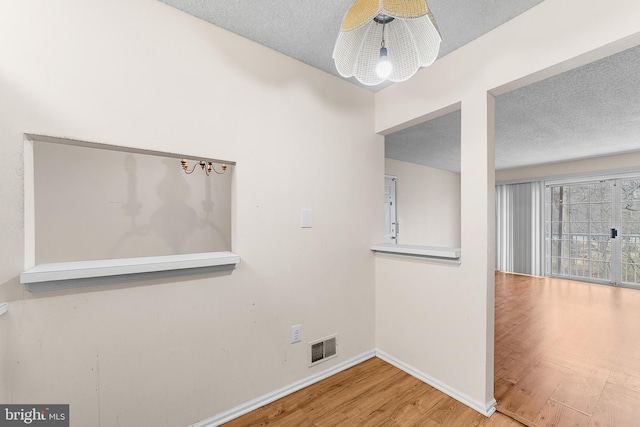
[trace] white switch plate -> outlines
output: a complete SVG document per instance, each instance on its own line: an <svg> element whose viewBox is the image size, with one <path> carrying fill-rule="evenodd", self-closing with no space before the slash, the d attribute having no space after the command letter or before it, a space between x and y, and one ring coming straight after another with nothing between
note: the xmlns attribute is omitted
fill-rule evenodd
<svg viewBox="0 0 640 427"><path fill-rule="evenodd" d="M312 228L312 210L310 209L302 209L301 212L301 227L304 228Z"/></svg>
<svg viewBox="0 0 640 427"><path fill-rule="evenodd" d="M296 343L301 341L301 325L300 324L291 326L290 336L290 340L291 344Z"/></svg>

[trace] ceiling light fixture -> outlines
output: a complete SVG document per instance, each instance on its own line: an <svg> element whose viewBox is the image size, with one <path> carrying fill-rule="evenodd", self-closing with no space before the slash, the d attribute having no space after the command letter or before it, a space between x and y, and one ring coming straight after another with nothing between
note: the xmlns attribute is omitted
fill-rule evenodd
<svg viewBox="0 0 640 427"><path fill-rule="evenodd" d="M364 85L376 85L386 80L400 82L408 79L416 73L419 68L431 65L437 57L441 41L441 37L434 18L424 0L356 0L345 14L334 50L333 55L337 71L345 78L353 76Z"/></svg>
<svg viewBox="0 0 640 427"><path fill-rule="evenodd" d="M212 162L206 162L202 160L196 163L189 169L186 159L181 159L181 164L183 169L186 174L190 174L193 173L196 167L200 166L201 168L206 174L208 177L212 171L218 174L222 174L227 170L227 165L223 163L221 166L222 172L219 172L213 168Z"/></svg>
<svg viewBox="0 0 640 427"><path fill-rule="evenodd" d="M389 61L387 48L385 46L385 29L386 23L391 21L394 19L382 14L380 18L378 16L374 18L374 21L378 22L379 18L382 24L382 38L380 52L380 57L377 63L376 68L376 74L381 78L386 79L391 73L393 67L390 61Z"/></svg>

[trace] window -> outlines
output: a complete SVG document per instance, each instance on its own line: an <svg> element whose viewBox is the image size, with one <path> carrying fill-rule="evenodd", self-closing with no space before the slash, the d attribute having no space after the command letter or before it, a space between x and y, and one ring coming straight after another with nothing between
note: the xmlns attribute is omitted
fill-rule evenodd
<svg viewBox="0 0 640 427"><path fill-rule="evenodd" d="M640 286L640 178L625 178L577 183L562 183L546 186L546 205L547 217L546 224L547 274L554 276L568 277L600 282Z"/></svg>

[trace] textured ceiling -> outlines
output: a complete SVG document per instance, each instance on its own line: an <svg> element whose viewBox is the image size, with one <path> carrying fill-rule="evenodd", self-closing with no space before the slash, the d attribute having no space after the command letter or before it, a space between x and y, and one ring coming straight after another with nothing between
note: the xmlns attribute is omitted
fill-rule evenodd
<svg viewBox="0 0 640 427"><path fill-rule="evenodd" d="M496 170L640 150L640 48L635 48L500 96L496 100ZM326 0L321 2L308 0L284 1L159 0L169 5L334 75L338 76L332 58L332 52L342 19L353 0ZM427 0L437 22L443 39L439 54L440 58L534 6L543 0ZM453 171L460 171L460 111L386 136L385 152L388 157ZM377 91L389 85L383 84L367 90ZM352 77L351 82L358 84Z"/></svg>
<svg viewBox="0 0 640 427"><path fill-rule="evenodd" d="M461 151L460 147L461 135L461 112L459 110L440 117L385 136L385 157L456 172L460 172L460 159Z"/></svg>
<svg viewBox="0 0 640 427"><path fill-rule="evenodd" d="M159 0L165 3L190 14L322 70L338 76L332 57L333 50L343 17L354 0L297 0L293 1L277 0L264 1L220 0ZM447 54L536 5L543 0L428 0L427 2L436 20L443 39L440 47L439 58ZM361 86L376 92L387 85L383 84L375 87ZM349 81L359 84L353 77Z"/></svg>
<svg viewBox="0 0 640 427"><path fill-rule="evenodd" d="M496 98L496 170L635 151L640 150L640 47L636 47L542 81L507 93ZM385 146L386 157L453 171L460 171L460 111L394 133L386 137Z"/></svg>
<svg viewBox="0 0 640 427"><path fill-rule="evenodd" d="M500 96L496 98L496 168L500 169L635 151L640 150L640 48L636 47L584 66Z"/></svg>

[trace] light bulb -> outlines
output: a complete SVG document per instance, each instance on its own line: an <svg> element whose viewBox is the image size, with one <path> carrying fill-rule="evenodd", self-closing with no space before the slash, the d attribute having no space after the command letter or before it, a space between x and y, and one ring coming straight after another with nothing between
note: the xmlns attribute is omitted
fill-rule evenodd
<svg viewBox="0 0 640 427"><path fill-rule="evenodd" d="M387 56L387 50L384 46L380 50L380 57L377 63L376 67L376 71L377 75L381 78L387 78L391 74L392 70L392 65Z"/></svg>

